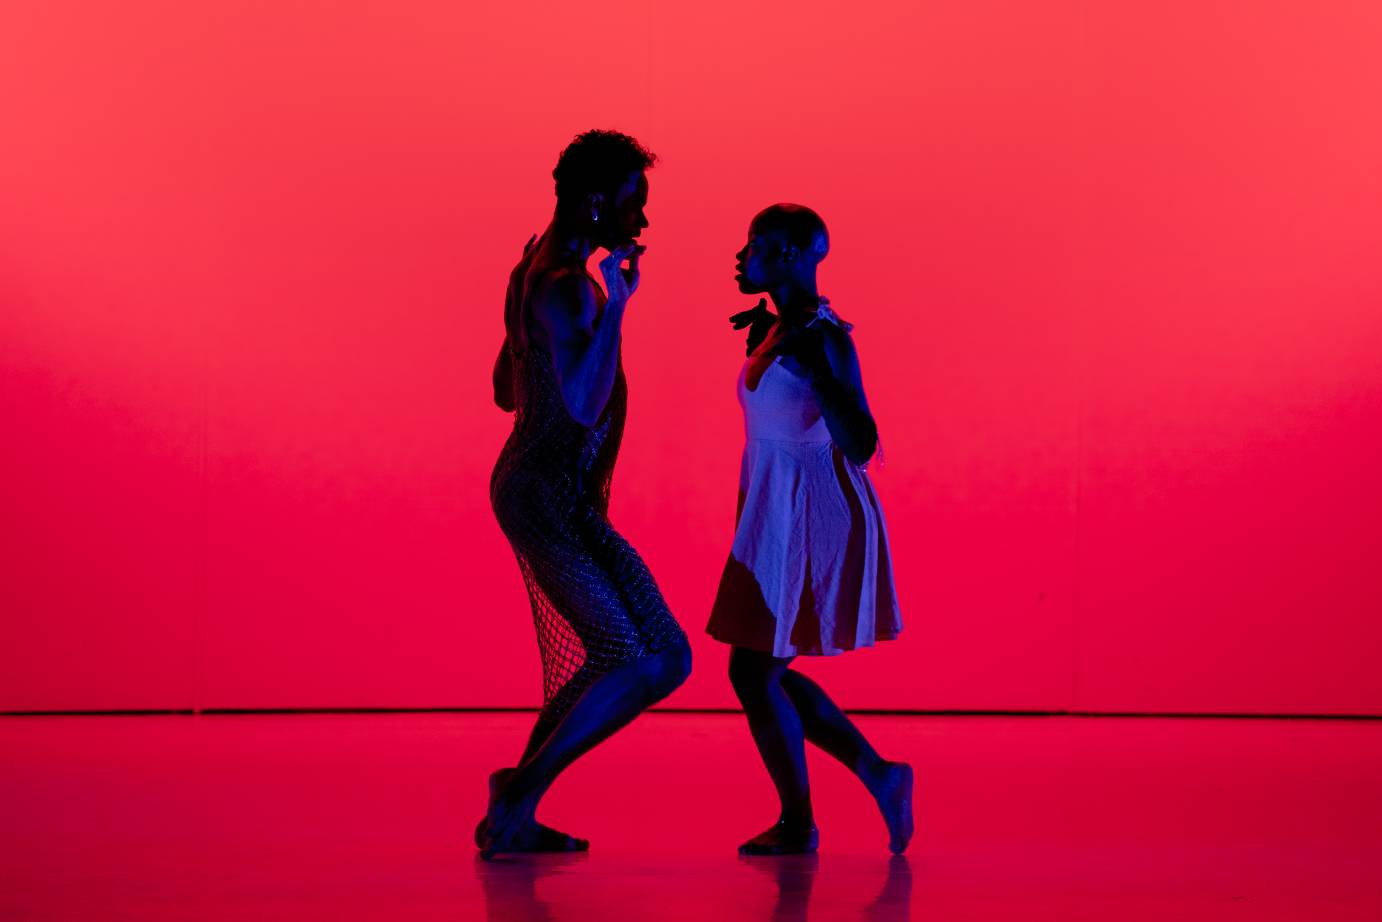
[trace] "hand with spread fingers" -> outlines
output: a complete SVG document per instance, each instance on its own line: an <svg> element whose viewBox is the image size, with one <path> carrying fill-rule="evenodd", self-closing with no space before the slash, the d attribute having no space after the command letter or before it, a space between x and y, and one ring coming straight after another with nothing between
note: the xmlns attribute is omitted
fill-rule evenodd
<svg viewBox="0 0 1382 922"><path fill-rule="evenodd" d="M778 318L775 314L767 310L767 298L760 298L755 307L736 313L729 318L735 330L748 329L746 348L746 355L751 355L766 338Z"/></svg>

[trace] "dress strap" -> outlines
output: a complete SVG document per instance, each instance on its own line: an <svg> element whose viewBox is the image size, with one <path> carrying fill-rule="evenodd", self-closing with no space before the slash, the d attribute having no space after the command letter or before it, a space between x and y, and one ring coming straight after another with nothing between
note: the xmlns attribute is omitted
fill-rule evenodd
<svg viewBox="0 0 1382 922"><path fill-rule="evenodd" d="M815 318L808 322L808 327L822 321L831 323L847 333L853 329L853 324L845 321L832 309L828 298L821 295L818 299L819 302Z"/></svg>

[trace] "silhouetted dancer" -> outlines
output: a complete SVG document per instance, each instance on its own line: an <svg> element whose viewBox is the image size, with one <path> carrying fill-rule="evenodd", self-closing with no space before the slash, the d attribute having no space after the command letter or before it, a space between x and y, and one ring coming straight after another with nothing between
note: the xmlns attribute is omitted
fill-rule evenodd
<svg viewBox="0 0 1382 922"><path fill-rule="evenodd" d="M542 237L531 240L510 276L505 307L506 338L494 369L495 402L515 415L514 428L491 474L491 501L500 526L514 549L530 598L543 666L544 704L517 766L491 775L489 808L474 834L485 858L500 852L582 850L589 843L536 823L536 805L562 770L686 680L690 667L690 648L644 562L608 521L610 481L625 421L627 390L620 353L622 318L639 281L639 235L646 226L647 170L656 158L632 138L616 132L592 131L580 135L561 153L554 172L557 201L554 217ZM600 263L604 292L585 266L597 247L610 251Z"/></svg>
<svg viewBox="0 0 1382 922"><path fill-rule="evenodd" d="M855 725L814 681L789 667L797 655L831 656L896 637L901 629L882 509L864 468L877 447L877 431L866 400L850 328L817 292L816 269L829 247L827 229L816 212L799 205L771 205L752 220L746 246L737 254L739 291L768 294L778 310L769 312L765 301L731 318L737 328L749 327L748 355L737 385L746 425L735 536L707 629L717 639L732 645L729 674L782 805L777 824L739 846L745 855L813 852L818 845L805 760L803 736L851 769L873 795L887 825L890 850L900 854L911 839L913 771L909 764L883 760Z"/></svg>

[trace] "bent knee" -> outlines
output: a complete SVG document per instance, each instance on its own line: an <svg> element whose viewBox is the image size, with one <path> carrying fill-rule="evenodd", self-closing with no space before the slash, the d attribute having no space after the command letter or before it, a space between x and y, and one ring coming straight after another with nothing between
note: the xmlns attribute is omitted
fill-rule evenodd
<svg viewBox="0 0 1382 922"><path fill-rule="evenodd" d="M661 651L649 658L644 674L645 681L649 691L656 699L661 699L683 684L689 676L692 668L692 659L689 643L685 640L680 640L673 646Z"/></svg>
<svg viewBox="0 0 1382 922"><path fill-rule="evenodd" d="M663 677L668 686L668 692L682 685L689 678L692 668L692 655L689 642L683 639L662 654L664 659L663 670Z"/></svg>

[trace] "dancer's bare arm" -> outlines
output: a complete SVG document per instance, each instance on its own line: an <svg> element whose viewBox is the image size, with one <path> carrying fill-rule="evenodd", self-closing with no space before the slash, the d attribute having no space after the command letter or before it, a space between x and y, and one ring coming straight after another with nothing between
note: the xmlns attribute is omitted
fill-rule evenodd
<svg viewBox="0 0 1382 922"><path fill-rule="evenodd" d="M873 455L877 444L877 429L866 400L857 353L849 333L834 324L821 324L799 329L788 334L775 349L776 353L793 356L807 372L833 441L853 464L863 464Z"/></svg>
<svg viewBox="0 0 1382 922"><path fill-rule="evenodd" d="M624 311L638 283L637 261L642 248L622 247L615 250L600 264L609 293L603 311L599 310L595 285L584 274L571 270L559 270L546 280L534 301L534 314L545 330L563 400L570 415L581 425L592 427L597 423L609 398L616 377ZM628 271L621 268L625 258L631 263Z"/></svg>
<svg viewBox="0 0 1382 922"><path fill-rule="evenodd" d="M877 429L866 399L857 351L848 332L832 324L821 330L826 366L812 383L832 438L849 460L856 464L863 464L872 456L877 446Z"/></svg>
<svg viewBox="0 0 1382 922"><path fill-rule="evenodd" d="M877 429L865 396L858 357L850 333L831 323L814 323L788 332L773 348L774 354L792 357L810 381L833 441L851 462L862 465L873 455L877 445Z"/></svg>

